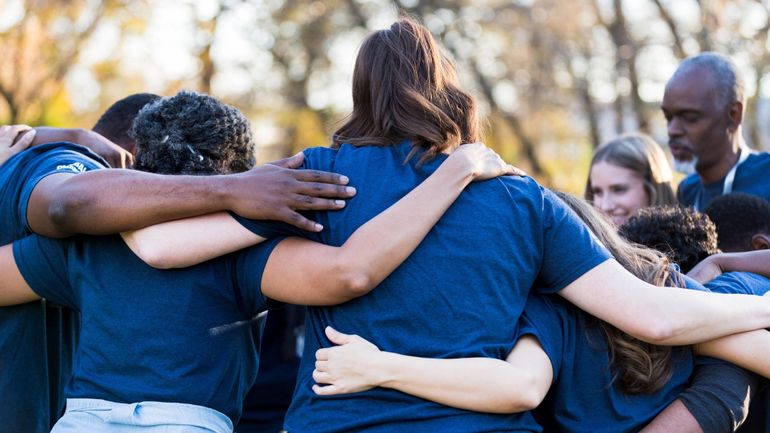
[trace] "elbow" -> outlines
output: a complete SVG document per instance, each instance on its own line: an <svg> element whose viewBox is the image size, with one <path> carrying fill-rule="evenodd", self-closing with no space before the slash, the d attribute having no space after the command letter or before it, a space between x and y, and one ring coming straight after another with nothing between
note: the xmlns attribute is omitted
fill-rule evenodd
<svg viewBox="0 0 770 433"><path fill-rule="evenodd" d="M542 379L531 372L519 371L515 382L504 384L502 389L503 393L500 397L500 403L497 407L496 413L501 413L506 414L523 412L533 410L541 404L549 386L543 386Z"/></svg>
<svg viewBox="0 0 770 433"><path fill-rule="evenodd" d="M164 248L158 246L152 242L144 242L139 239L130 237L132 235L127 235L123 239L136 256L150 267L158 269L171 269L179 266L178 260Z"/></svg>
<svg viewBox="0 0 770 433"><path fill-rule="evenodd" d="M683 332L683 328L680 323L667 317L656 317L649 321L641 328L637 332L631 333L634 337L651 344L662 345L671 345L675 344L674 340Z"/></svg>
<svg viewBox="0 0 770 433"><path fill-rule="evenodd" d="M335 274L337 277L337 284L343 295L346 300L350 300L364 295L370 292L376 285L375 279L371 273L368 264L358 263L354 260L341 258L336 267Z"/></svg>
<svg viewBox="0 0 770 433"><path fill-rule="evenodd" d="M48 218L53 227L58 231L70 233L76 233L80 232L76 223L78 216L82 214L82 210L88 207L88 201L86 197L60 190L52 194L47 208Z"/></svg>

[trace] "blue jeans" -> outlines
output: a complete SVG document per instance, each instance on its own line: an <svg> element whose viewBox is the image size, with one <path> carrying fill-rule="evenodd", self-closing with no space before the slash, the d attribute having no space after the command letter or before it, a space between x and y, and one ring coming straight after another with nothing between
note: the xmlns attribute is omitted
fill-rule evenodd
<svg viewBox="0 0 770 433"><path fill-rule="evenodd" d="M180 403L144 402L127 404L95 399L67 399L67 406L65 414L54 426L51 433L133 433L137 432L148 433L233 433L232 421L225 415L215 410L201 406Z"/></svg>

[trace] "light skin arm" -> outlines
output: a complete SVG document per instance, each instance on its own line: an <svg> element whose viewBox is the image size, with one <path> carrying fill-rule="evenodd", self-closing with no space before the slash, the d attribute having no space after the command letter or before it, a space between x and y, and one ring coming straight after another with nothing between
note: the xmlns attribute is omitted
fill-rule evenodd
<svg viewBox="0 0 770 433"><path fill-rule="evenodd" d="M281 242L270 255L262 277L262 292L270 298L289 303L307 305L331 305L338 304L367 293L383 280L415 250L422 240L469 183L474 180L481 180L514 172L513 168L501 160L499 156L481 144L466 144L449 156L433 174L396 203L359 228L338 248L297 238L289 238Z"/></svg>
<svg viewBox="0 0 770 433"><path fill-rule="evenodd" d="M754 296L715 294L691 290L679 290L651 285L636 278L613 260L607 260L586 273L558 293L583 310L641 340L660 345L684 345L697 343L736 333L750 331L770 326L770 297L758 298Z"/></svg>
<svg viewBox="0 0 770 433"><path fill-rule="evenodd" d="M35 139L36 132L27 125L4 125L0 127L0 165L4 164L7 160L29 147Z"/></svg>
<svg viewBox="0 0 770 433"><path fill-rule="evenodd" d="M0 247L0 282L0 306L5 306L21 304L41 299L28 285L19 271L15 261L12 249L12 245L9 244L4 246Z"/></svg>
<svg viewBox="0 0 770 433"><path fill-rule="evenodd" d="M703 433L703 430L694 417L684 405L681 400L677 399L664 410L639 433Z"/></svg>
<svg viewBox="0 0 770 433"><path fill-rule="evenodd" d="M770 379L770 332L765 329L753 331L732 335L695 345L695 352L701 355L709 356L722 359ZM767 299L768 295L761 298Z"/></svg>
<svg viewBox="0 0 770 433"><path fill-rule="evenodd" d="M533 409L542 401L552 382L553 370L549 359L536 339L530 335L522 336L506 360L483 358L445 359L422 358L381 351L375 346L359 336L343 334L327 326L326 334L336 346L316 351L316 368L312 375L317 384L312 387L317 395L331 395L361 392L378 386L393 389L442 404L467 410L494 413L513 413Z"/></svg>
<svg viewBox="0 0 770 433"><path fill-rule="evenodd" d="M304 281L310 281L314 287L327 276L328 270L312 273L321 258L330 269L337 269L343 275L352 263L359 268L366 265L366 261L388 263L387 268L392 267L389 255L384 253L404 244L410 253L469 182L508 173L523 174L502 161L495 153L478 143L462 145L421 185L394 206L356 231L340 249L294 240L281 243L271 255L268 271L274 266L295 269L290 263L301 258L312 266L301 273L289 272L279 278L285 285L294 284L304 287ZM175 268L189 266L258 243L264 239L249 231L227 214L174 221L123 234L125 242L143 261L156 268ZM271 288L277 280L267 271L262 284ZM340 257L339 264L329 263L329 257ZM311 276L301 281L296 279Z"/></svg>
<svg viewBox="0 0 770 433"><path fill-rule="evenodd" d="M302 153L291 158L255 168L243 173L219 176L177 176L159 175L130 170L95 170L78 174L58 173L47 176L37 184L29 200L27 218L33 232L52 237L62 237L77 233L100 235L132 230L166 221L229 210L249 218L284 221L306 230L319 231L322 227L300 215L298 210L337 209L345 205L339 198L350 198L356 191L344 186L347 182L346 178L337 174L308 170L293 170L303 162Z"/></svg>

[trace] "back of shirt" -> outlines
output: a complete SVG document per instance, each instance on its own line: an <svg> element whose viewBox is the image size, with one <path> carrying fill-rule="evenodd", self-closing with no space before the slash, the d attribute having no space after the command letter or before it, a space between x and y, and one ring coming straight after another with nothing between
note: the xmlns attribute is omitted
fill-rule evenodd
<svg viewBox="0 0 770 433"><path fill-rule="evenodd" d="M693 358L689 348L674 348L672 352L672 376L661 389L652 393L640 394L629 394L624 392L611 367L607 341L598 323L589 316L560 297L532 295L528 301L523 318L522 335L530 334L536 337L551 361L554 373L552 386L543 403L538 407L537 412L546 432L595 433L630 433L639 431L672 402L676 399L685 388L693 368Z"/></svg>
<svg viewBox="0 0 770 433"><path fill-rule="evenodd" d="M753 152L736 170L733 185L731 192L740 192L761 197L770 201L770 178L768 174L770 170L770 152ZM683 205L696 207L698 211L703 211L713 199L723 195L725 178L717 182L704 185L696 172L684 179L678 187L677 194L678 201Z"/></svg>
<svg viewBox="0 0 770 433"><path fill-rule="evenodd" d="M761 296L770 290L770 279L757 274L745 272L729 272L723 274L706 284L706 287L713 292L729 294L744 294Z"/></svg>
<svg viewBox="0 0 770 433"><path fill-rule="evenodd" d="M502 415L473 412L452 408L384 388L377 388L353 395L318 397L311 390L315 350L331 346L324 334L325 326L330 325L342 332L359 334L384 350L416 356L439 358L476 357L505 358L515 342L517 321L533 283L539 279L549 291L558 291L609 257L573 213L560 200L528 178L505 177L470 184L409 258L369 294L335 307L307 309L305 347L293 401L284 427L291 432L391 432L395 429L407 431L478 432L498 431L517 432L541 431L529 414ZM359 227L397 201L429 176L446 157L442 155L422 165L417 164L418 156L405 163L411 148L410 142L392 146L343 146L338 150L319 148L306 151L305 168L333 171L346 175L358 192L342 211L319 213L311 216L325 227L319 239L326 244L340 246Z"/></svg>
<svg viewBox="0 0 770 433"><path fill-rule="evenodd" d="M0 308L0 395L6 396L0 406L0 433L29 433L48 432L63 410L63 387L72 370L72 356L77 337L78 316L68 309L42 302L35 302L17 306ZM0 236L0 244L6 245L31 233L26 217L29 198L37 183L48 175L59 173L76 173L106 167L107 163L84 147L66 143L50 143L31 148L13 157L0 167Z"/></svg>
<svg viewBox="0 0 770 433"><path fill-rule="evenodd" d="M256 377L257 355L249 320L267 307L261 291L261 274L272 249L280 239L269 240L261 249L250 248L184 269L159 270L146 265L127 247L120 236L82 236L60 240L33 235L14 243L13 254L20 272L31 288L39 295L81 311L82 324L74 371L65 391L66 398L93 398L122 403L149 401L188 403L215 409L237 422L246 393Z"/></svg>

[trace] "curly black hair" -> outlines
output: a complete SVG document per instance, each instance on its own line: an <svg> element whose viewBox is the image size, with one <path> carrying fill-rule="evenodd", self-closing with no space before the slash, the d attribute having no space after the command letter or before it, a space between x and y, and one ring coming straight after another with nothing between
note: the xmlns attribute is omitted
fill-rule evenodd
<svg viewBox="0 0 770 433"><path fill-rule="evenodd" d="M97 122L93 127L92 130L105 137L116 144L133 153L135 149L135 142L129 135L133 122L139 112L144 106L161 98L159 95L148 93L140 93L130 95L112 104L101 116Z"/></svg>
<svg viewBox="0 0 770 433"><path fill-rule="evenodd" d="M753 249L752 244L752 237L756 234L770 234L770 202L760 197L742 193L731 193L714 199L704 211L716 225L719 246L722 251L731 252L749 251Z"/></svg>
<svg viewBox="0 0 770 433"><path fill-rule="evenodd" d="M163 174L185 174L200 175L233 173L246 171L255 165L254 144L249 122L239 110L223 103L210 96L190 91L182 91L173 97L161 99L145 106L139 113L134 122L130 134L136 140L137 148L134 169Z"/></svg>
<svg viewBox="0 0 770 433"><path fill-rule="evenodd" d="M718 252L716 228L707 215L699 213L693 209L676 206L660 206L641 209L623 225L619 229L619 233L628 240L657 250L667 255L671 261L678 264L683 272L688 272L699 262L710 255Z"/></svg>

